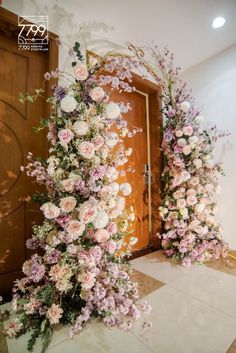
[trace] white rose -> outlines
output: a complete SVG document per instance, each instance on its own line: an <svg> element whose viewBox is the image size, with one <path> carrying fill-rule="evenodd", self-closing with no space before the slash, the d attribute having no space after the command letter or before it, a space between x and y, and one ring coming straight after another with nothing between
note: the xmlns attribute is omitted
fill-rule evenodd
<svg viewBox="0 0 236 353"><path fill-rule="evenodd" d="M187 113L190 108L190 103L187 101L183 101L185 102L180 103L180 109L185 113Z"/></svg>
<svg viewBox="0 0 236 353"><path fill-rule="evenodd" d="M124 196L128 196L132 191L132 188L130 184L128 183L122 183L120 186L120 190Z"/></svg>
<svg viewBox="0 0 236 353"><path fill-rule="evenodd" d="M193 163L196 167L198 169L202 167L202 160L200 159L197 159L193 160Z"/></svg>
<svg viewBox="0 0 236 353"><path fill-rule="evenodd" d="M118 172L115 167L108 167L106 173L106 177L111 181L113 181L117 179L118 177Z"/></svg>
<svg viewBox="0 0 236 353"><path fill-rule="evenodd" d="M187 144L186 139L182 138L178 139L177 142L178 146L182 147L186 145Z"/></svg>
<svg viewBox="0 0 236 353"><path fill-rule="evenodd" d="M68 113L72 112L76 109L77 105L77 102L74 97L69 94L67 95L63 98L62 99L60 103L61 109L66 112Z"/></svg>
<svg viewBox="0 0 236 353"><path fill-rule="evenodd" d="M119 191L119 184L117 182L113 182L110 184L111 190L112 195L116 195Z"/></svg>
<svg viewBox="0 0 236 353"><path fill-rule="evenodd" d="M189 143L195 145L198 141L198 137L196 136L192 136L190 137L189 138Z"/></svg>
<svg viewBox="0 0 236 353"><path fill-rule="evenodd" d="M119 138L117 134L118 133L112 132L108 132L105 137L105 141L106 145L110 148L112 148L118 143L119 139Z"/></svg>
<svg viewBox="0 0 236 353"><path fill-rule="evenodd" d="M84 121L78 121L73 124L73 129L76 134L76 135L81 136L87 135L85 134L89 131L89 127L88 124Z"/></svg>
<svg viewBox="0 0 236 353"><path fill-rule="evenodd" d="M75 207L77 202L75 198L72 196L67 196L69 197L65 197L61 199L59 205L62 211L66 213L68 213L72 211Z"/></svg>
<svg viewBox="0 0 236 353"><path fill-rule="evenodd" d="M92 89L89 93L90 98L96 102L100 102L104 97L105 95L105 91L100 87L96 87Z"/></svg>
<svg viewBox="0 0 236 353"><path fill-rule="evenodd" d="M214 164L214 160L210 159L209 158L206 162L206 164L205 164L207 168L211 169L212 167L213 169Z"/></svg>
<svg viewBox="0 0 236 353"><path fill-rule="evenodd" d="M104 144L104 138L100 135L95 136L92 140L93 145L94 143L95 150L99 150Z"/></svg>
<svg viewBox="0 0 236 353"><path fill-rule="evenodd" d="M93 223L94 227L100 229L106 227L107 223L108 225L109 219L109 218L106 212L104 211L99 211L96 217L92 223Z"/></svg>
<svg viewBox="0 0 236 353"><path fill-rule="evenodd" d="M48 203L45 203L39 208L43 211L45 218L49 219L53 219L59 216L60 212L60 210L57 206L50 202L46 202Z"/></svg>
<svg viewBox="0 0 236 353"><path fill-rule="evenodd" d="M73 237L73 240L75 240L80 236L82 235L85 229L85 225L81 222L76 220L71 220L73 221L70 221L66 229L69 234Z"/></svg>
<svg viewBox="0 0 236 353"><path fill-rule="evenodd" d="M108 119L113 120L117 118L120 114L120 108L116 103L112 102L111 102L109 103L108 103L105 109L105 112Z"/></svg>
<svg viewBox="0 0 236 353"><path fill-rule="evenodd" d="M77 80L82 81L86 80L88 76L88 72L86 64L82 62L78 62L74 67L74 73Z"/></svg>
<svg viewBox="0 0 236 353"><path fill-rule="evenodd" d="M87 159L90 159L94 157L95 150L94 147L93 143L85 141L86 142L82 142L79 146L79 152L81 156Z"/></svg>
<svg viewBox="0 0 236 353"><path fill-rule="evenodd" d="M197 115L199 116L196 116L194 120L197 124L201 124L204 120L204 117L201 115Z"/></svg>
<svg viewBox="0 0 236 353"><path fill-rule="evenodd" d="M73 180L74 183L82 180L81 176L73 172L72 171L69 175L69 177L72 181Z"/></svg>

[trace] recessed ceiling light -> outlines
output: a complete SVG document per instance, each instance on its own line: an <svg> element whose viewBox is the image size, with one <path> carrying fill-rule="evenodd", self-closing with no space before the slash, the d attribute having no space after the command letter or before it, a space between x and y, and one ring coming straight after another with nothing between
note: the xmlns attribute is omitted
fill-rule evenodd
<svg viewBox="0 0 236 353"><path fill-rule="evenodd" d="M225 18L221 17L217 17L213 20L212 25L212 27L216 29L222 27L225 23Z"/></svg>

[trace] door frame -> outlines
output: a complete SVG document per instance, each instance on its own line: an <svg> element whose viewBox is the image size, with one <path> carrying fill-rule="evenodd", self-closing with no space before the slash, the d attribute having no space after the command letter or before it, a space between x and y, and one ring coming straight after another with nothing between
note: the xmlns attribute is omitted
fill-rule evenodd
<svg viewBox="0 0 236 353"><path fill-rule="evenodd" d="M151 198L150 203L151 215L149 215L151 223L151 228L149 228L149 243L147 247L133 252L129 259L135 258L156 250L161 249L161 241L158 237L157 234L161 233L162 222L160 218L159 209L161 202L161 176L163 168L163 157L161 148L163 121L162 110L161 87L155 83L135 73L132 73L132 84L138 92L146 96L146 101L148 104L148 117L145 117L146 121L148 120L148 126L147 127L149 147L148 156L150 165L149 166L149 181ZM101 60L105 59L97 53L87 49L86 53L86 57L93 56ZM106 73L104 70L104 76Z"/></svg>
<svg viewBox="0 0 236 353"><path fill-rule="evenodd" d="M159 209L161 201L160 195L161 187L161 176L163 167L161 150L162 130L163 123L162 112L161 87L153 82L142 77L135 73L133 73L132 83L136 89L138 91L146 95L148 106L148 116L147 118L149 127L148 131L149 135L149 177L149 181L151 197L150 203L151 213L150 217L151 227L149 230L149 243L148 247L134 252L130 258L135 258L141 256L161 248L161 243L157 235L161 230L161 221L159 213Z"/></svg>

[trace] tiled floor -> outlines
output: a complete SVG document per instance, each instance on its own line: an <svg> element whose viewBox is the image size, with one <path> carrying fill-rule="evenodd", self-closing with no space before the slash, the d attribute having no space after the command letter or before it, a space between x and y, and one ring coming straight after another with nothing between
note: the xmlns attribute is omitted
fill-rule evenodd
<svg viewBox="0 0 236 353"><path fill-rule="evenodd" d="M184 268L168 261L160 251L139 258L132 261L132 265L135 270L133 276L140 285L140 296L149 302L152 306L151 320L154 326L148 331L144 332L138 323L130 333L109 329L98 323L89 325L86 329L72 340L67 339L68 332L65 328L58 330L54 336L48 352L53 353L121 353L125 352L136 353L236 353L236 261L229 264L216 263L204 266L195 265L190 268ZM26 353L26 338L22 337L17 340L0 340L0 353ZM38 343L34 352L40 353L40 344Z"/></svg>

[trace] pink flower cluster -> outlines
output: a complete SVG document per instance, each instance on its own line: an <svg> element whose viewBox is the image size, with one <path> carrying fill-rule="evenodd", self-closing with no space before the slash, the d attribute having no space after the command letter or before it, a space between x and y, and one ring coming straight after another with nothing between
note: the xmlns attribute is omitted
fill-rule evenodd
<svg viewBox="0 0 236 353"><path fill-rule="evenodd" d="M227 246L221 236L221 228L214 218L217 211L217 205L214 197L216 193L220 192L219 175L222 171L221 165L214 160L214 145L218 138L224 136L218 134L216 128L207 129L203 123L203 116L194 108L193 101L187 88L178 78L179 68L174 69L172 57L167 50L164 56L156 55L157 64L163 74L162 87L164 96L163 101L164 105L163 110L165 119L164 132L162 147L165 159L164 169L162 175L164 187L162 193L162 204L160 208L160 214L164 224L164 232L160 235L163 247L167 256L181 261L183 265L188 266L195 262L202 262L217 259L221 256L226 256Z"/></svg>

